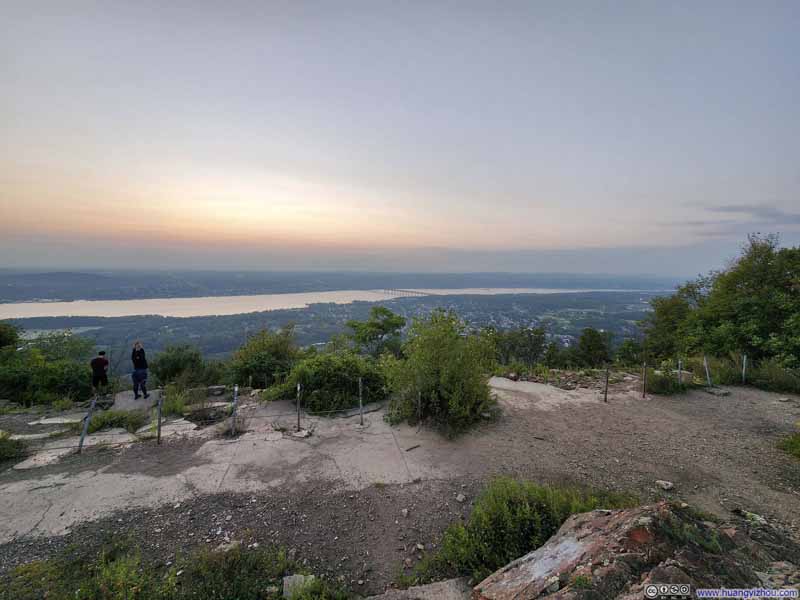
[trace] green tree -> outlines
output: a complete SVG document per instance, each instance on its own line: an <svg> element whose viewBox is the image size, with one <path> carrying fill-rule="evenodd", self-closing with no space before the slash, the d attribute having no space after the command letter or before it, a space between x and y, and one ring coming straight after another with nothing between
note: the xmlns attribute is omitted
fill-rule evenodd
<svg viewBox="0 0 800 600"><path fill-rule="evenodd" d="M290 325L278 331L263 330L249 339L240 349L236 351L230 363L231 373L235 382L242 384L248 383L252 377L253 386L269 387L278 382L284 381L295 362L300 357L300 352L294 340L294 327Z"/></svg>
<svg viewBox="0 0 800 600"><path fill-rule="evenodd" d="M609 336L593 328L584 328L578 342L575 354L576 359L581 366L592 367L599 367L610 361L611 356Z"/></svg>
<svg viewBox="0 0 800 600"><path fill-rule="evenodd" d="M451 433L462 429L481 418L481 414L494 404L488 386L488 374L493 363L493 347L483 335L468 334L464 323L455 314L437 310L428 317L415 319L403 349L405 360L384 357L384 363L391 389L395 392L389 414L393 420L408 420L414 423L419 417L431 420Z"/></svg>
<svg viewBox="0 0 800 600"><path fill-rule="evenodd" d="M19 329L8 323L0 322L0 348L17 345L19 341Z"/></svg>
<svg viewBox="0 0 800 600"><path fill-rule="evenodd" d="M627 337L620 345L617 349L615 355L616 362L624 366L640 365L642 362L643 353L641 344L636 340Z"/></svg>
<svg viewBox="0 0 800 600"><path fill-rule="evenodd" d="M652 300L653 311L641 324L646 335L645 348L648 355L658 359L674 358L679 353L706 353L719 356L745 353L752 360L776 358L784 367L800 367L800 247L781 248L777 235L750 235L738 258L725 269L685 284L673 296Z"/></svg>
<svg viewBox="0 0 800 600"><path fill-rule="evenodd" d="M497 360L500 364L509 365L514 361L518 361L532 368L541 357L545 347L545 331L540 328L521 327L516 329L501 331L487 330L486 334L493 341Z"/></svg>
<svg viewBox="0 0 800 600"><path fill-rule="evenodd" d="M382 306L375 306L371 308L369 320L365 321L349 320L346 325L352 330L351 338L362 351L377 357L386 350L398 356L400 351L400 333L406 322L405 318Z"/></svg>
<svg viewBox="0 0 800 600"><path fill-rule="evenodd" d="M61 398L68 397L75 401L86 400L91 394L91 379L88 361L93 352L93 345L91 341L67 332L62 332L41 337L29 342L19 351L14 344L0 349L0 397L27 405L51 403Z"/></svg>

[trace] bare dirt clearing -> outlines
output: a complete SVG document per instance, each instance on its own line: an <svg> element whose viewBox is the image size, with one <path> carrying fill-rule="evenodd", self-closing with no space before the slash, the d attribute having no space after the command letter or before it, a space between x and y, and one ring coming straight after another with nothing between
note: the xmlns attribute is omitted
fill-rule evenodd
<svg viewBox="0 0 800 600"><path fill-rule="evenodd" d="M235 439L216 438L212 427L200 438L175 437L159 447L148 441L117 450L93 449L82 457L70 456L55 464L25 471L6 469L0 476L0 570L42 556L73 541L91 549L107 535L131 534L162 561L195 544L214 547L228 539L287 545L321 572L341 576L358 591L379 591L395 576L395 569L406 557L416 561L418 543L429 549L449 522L465 514L484 481L497 474L510 474L541 482L568 482L637 493L645 502L665 496L679 498L702 510L728 517L732 509L745 508L800 532L800 463L775 447L800 417L800 398L732 387L730 397L717 397L697 391L682 396L641 398L634 380L612 386L606 405L597 389L558 390L542 384L492 379L503 410L502 416L453 441L425 428L389 427L378 412L367 415L362 429L358 417L327 419L303 417L303 426L313 431L309 438L293 438L296 419L288 402L254 406L241 410L249 431ZM655 487L655 480L669 480L676 486L670 493ZM466 495L466 502L455 501L459 493Z"/></svg>

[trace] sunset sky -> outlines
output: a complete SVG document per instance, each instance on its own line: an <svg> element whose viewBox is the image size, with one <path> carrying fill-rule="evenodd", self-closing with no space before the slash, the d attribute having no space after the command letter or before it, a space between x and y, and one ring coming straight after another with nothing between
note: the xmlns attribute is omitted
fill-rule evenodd
<svg viewBox="0 0 800 600"><path fill-rule="evenodd" d="M690 275L721 264L751 231L780 232L785 243L800 242L800 2L596 2L112 2L5 0L0 17L0 267L77 268L116 267L163 268L567 271Z"/></svg>

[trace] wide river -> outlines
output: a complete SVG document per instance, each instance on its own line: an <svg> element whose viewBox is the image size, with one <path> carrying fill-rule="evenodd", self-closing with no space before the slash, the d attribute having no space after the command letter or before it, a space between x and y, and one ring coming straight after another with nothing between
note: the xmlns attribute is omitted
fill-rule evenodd
<svg viewBox="0 0 800 600"><path fill-rule="evenodd" d="M64 302L29 302L0 304L0 320L18 318L78 316L117 317L140 315L157 315L173 317L186 317L236 314L284 309L304 308L317 303L330 303L345 304L358 301L377 302L415 293L433 295L468 295L583 293L590 292L635 292L640 290L525 288L460 288L456 289L372 290L351 290L297 293L178 298L120 300L83 300Z"/></svg>

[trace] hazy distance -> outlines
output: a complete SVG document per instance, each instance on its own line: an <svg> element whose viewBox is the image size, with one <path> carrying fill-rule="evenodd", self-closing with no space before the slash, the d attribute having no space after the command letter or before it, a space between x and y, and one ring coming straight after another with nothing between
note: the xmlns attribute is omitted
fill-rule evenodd
<svg viewBox="0 0 800 600"><path fill-rule="evenodd" d="M750 231L780 232L786 244L800 242L799 100L800 4L789 0L759 3L523 2L383 3L175 2L33 3L4 1L0 30L0 267L89 269L93 268L561 272L690 276L725 263Z"/></svg>

